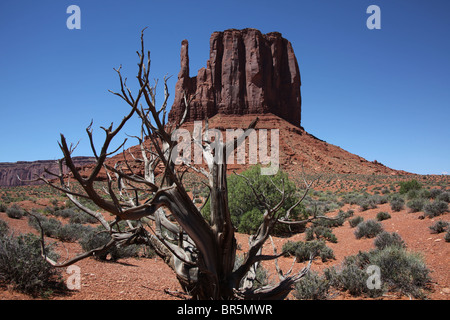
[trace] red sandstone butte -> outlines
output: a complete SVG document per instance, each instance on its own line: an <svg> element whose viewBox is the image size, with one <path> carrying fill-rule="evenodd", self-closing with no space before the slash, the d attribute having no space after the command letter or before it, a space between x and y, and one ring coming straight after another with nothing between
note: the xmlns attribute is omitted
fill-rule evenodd
<svg viewBox="0 0 450 320"><path fill-rule="evenodd" d="M189 65L188 40L183 40L181 44L181 67L176 85L174 103L169 114L169 121L173 122L181 119L185 109L183 95L195 96L188 109L186 121L202 120L218 114L235 115L272 113L284 119L294 125L300 126L301 116L301 97L300 88L301 82L298 64L291 43L282 37L281 33L275 32L264 34L255 29L246 29L240 30L231 29L221 32L214 32L210 39L210 57L206 64L206 68L201 68L198 72L196 77L189 77Z"/></svg>

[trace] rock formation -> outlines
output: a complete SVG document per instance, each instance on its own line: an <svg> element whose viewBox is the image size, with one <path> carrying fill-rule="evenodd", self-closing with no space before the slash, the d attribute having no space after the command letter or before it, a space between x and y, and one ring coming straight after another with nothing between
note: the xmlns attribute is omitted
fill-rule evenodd
<svg viewBox="0 0 450 320"><path fill-rule="evenodd" d="M43 171L46 169L57 174L59 170L57 161L51 160L39 160L37 161L21 161L12 163L10 162L0 163L0 187L8 187L26 185L41 184L41 181L35 182L28 182L25 180L33 180L42 175L54 179ZM95 158L89 157L73 157L74 162L77 167L82 167L93 162ZM64 168L67 173L68 169Z"/></svg>
<svg viewBox="0 0 450 320"><path fill-rule="evenodd" d="M221 32L214 32L210 39L210 58L207 62L206 67L199 70L196 77L189 77L189 66L188 41L184 39L181 44L181 68L176 85L174 103L169 114L169 121L176 121L181 119L185 109L184 94L194 98L189 107L186 121L202 120L218 114L236 115L272 113L288 121L296 126L300 126L301 114L300 74L297 60L290 42L282 37L281 33L275 32L264 34L255 29L245 29L241 30L231 29Z"/></svg>

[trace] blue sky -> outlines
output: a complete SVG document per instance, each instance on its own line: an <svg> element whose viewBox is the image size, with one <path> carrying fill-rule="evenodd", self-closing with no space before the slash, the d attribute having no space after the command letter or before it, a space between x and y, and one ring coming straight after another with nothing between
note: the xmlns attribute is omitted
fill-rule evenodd
<svg viewBox="0 0 450 320"><path fill-rule="evenodd" d="M309 132L326 141L372 161L376 160L390 167L420 174L439 174L450 171L450 0L377 0L215 1L148 1L140 0L122 1L42 0L38 1L2 0L0 4L0 162L58 159L61 155L57 142L61 132L72 142L81 141L75 155L91 155L85 128L94 120L95 139L99 145L103 137L100 127L119 122L128 111L127 105L107 91L120 89L114 68L122 64L122 71L134 89L140 30L146 26L145 38L146 46L151 52L151 75L162 80L165 74L172 75L169 85L172 100L179 67L180 42L189 39L190 67L192 77L205 64L209 56L209 39L212 32L233 28L257 28L264 33L278 31L292 43L299 64L302 80L302 125ZM70 30L66 27L67 7L73 4L81 8L81 30ZM367 7L373 4L381 8L381 30L370 30L366 27ZM137 121L133 120L124 129L124 133L137 134ZM126 146L136 144L130 140Z"/></svg>

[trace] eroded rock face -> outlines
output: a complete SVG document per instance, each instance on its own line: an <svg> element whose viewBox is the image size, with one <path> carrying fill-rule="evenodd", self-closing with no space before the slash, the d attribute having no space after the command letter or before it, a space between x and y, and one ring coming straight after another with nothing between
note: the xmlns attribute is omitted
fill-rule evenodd
<svg viewBox="0 0 450 320"><path fill-rule="evenodd" d="M291 43L278 32L263 34L255 29L245 29L241 30L231 29L221 32L214 32L210 39L210 58L207 62L206 68L201 68L196 77L189 77L189 64L188 41L183 39L181 46L181 67L176 85L175 99L169 117L169 121L178 121L182 117L185 107L183 96L184 92L189 96L196 96L190 105L186 121L202 120L218 114L233 114L238 115L272 113L300 127L301 113L301 97L300 88L301 82L298 64Z"/></svg>
<svg viewBox="0 0 450 320"><path fill-rule="evenodd" d="M13 163L0 163L0 187L8 187L26 185L42 184L42 181L30 182L27 180L33 180L42 175L43 176L49 178L55 178L45 173L45 169L49 170L50 172L59 173L59 169L57 161L53 160L39 160L37 161L21 161ZM79 168L94 162L94 158L90 157L74 157L73 160L74 164ZM64 166L64 173L68 173L68 169Z"/></svg>

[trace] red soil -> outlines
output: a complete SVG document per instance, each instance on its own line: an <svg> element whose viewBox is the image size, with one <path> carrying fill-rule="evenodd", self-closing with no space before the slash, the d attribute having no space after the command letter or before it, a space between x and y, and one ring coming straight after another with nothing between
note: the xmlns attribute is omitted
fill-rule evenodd
<svg viewBox="0 0 450 320"><path fill-rule="evenodd" d="M68 295L50 297L55 300L65 299L76 300L133 300L137 299L156 300L168 300L185 298L173 272L160 258L132 258L122 259L116 263L95 261L92 257L76 263L81 269L81 289L72 291ZM448 267L450 262L450 244L444 241L443 234L431 234L428 228L436 219L448 220L450 213L444 215L434 219L419 219L420 213L409 213L405 210L398 212L392 212L388 204L384 204L372 209L362 212L355 206L344 206L344 211L352 207L355 211L355 215L363 216L365 220L374 218L379 211L385 211L390 213L391 219L381 221L386 231L399 233L406 243L408 250L417 251L423 254L427 266L432 272L432 291L428 294L428 298L434 300L448 300L450 296L450 279ZM343 261L344 257L374 248L373 239L357 239L347 220L342 227L333 228L333 232L338 239L338 243L326 243L334 252L336 259L324 263L317 259L313 262L311 270L320 271L327 267L339 265ZM37 232L29 227L26 218L18 220L7 217L5 213L0 213L0 219L5 220L15 232ZM72 257L82 252L80 246L76 243L65 243L58 248L63 260L66 255ZM33 299L28 296L3 287L0 291L0 300L25 299ZM281 252L282 244L289 240L295 241L304 240L304 234L298 234L288 239L273 237L277 252ZM237 233L236 237L241 249L237 254L243 254L248 246L248 236ZM273 262L265 262L264 266L269 272L269 279L277 282L277 275ZM292 265L292 258L282 258L278 259L280 268L286 272ZM345 293L337 292L332 299L363 299L353 297ZM264 253L273 253L272 245L269 240L264 247ZM409 299L390 294L379 299ZM305 263L294 263L293 273L304 267ZM65 279L69 276L63 269L63 275Z"/></svg>

